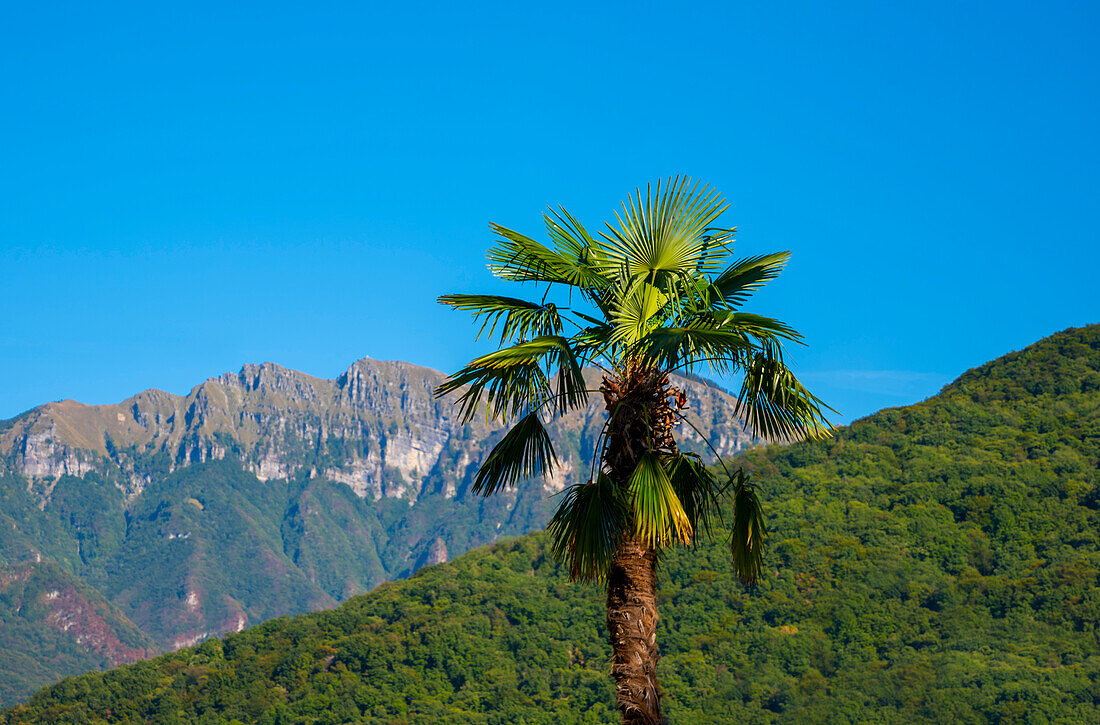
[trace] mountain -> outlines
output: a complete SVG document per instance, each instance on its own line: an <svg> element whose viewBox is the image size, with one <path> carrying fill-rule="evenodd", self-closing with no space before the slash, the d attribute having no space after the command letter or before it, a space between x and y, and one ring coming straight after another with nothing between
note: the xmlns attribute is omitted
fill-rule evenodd
<svg viewBox="0 0 1100 725"><path fill-rule="evenodd" d="M353 595L500 538L542 528L553 504L548 497L588 470L588 456L604 416L598 394L588 408L552 425L562 464L551 478L488 501L468 492L476 467L503 433L501 427L457 420L450 399L435 399L433 392L443 374L407 363L366 360L356 362L336 380L324 380L266 363L205 381L184 397L149 390L116 405L90 406L70 401L46 404L0 425L0 578L29 563L51 562L86 591L96 592L118 610L116 640L135 641L126 627L136 627L144 636L142 652L170 650L283 615L331 607ZM709 439L685 425L686 446L710 457L711 446L726 456L753 443L732 417L733 397L702 380L678 380L688 397L691 420ZM65 656L24 668L0 697L9 703L62 675L134 659L106 659L72 631ZM0 601L0 621L19 616ZM47 627L36 619L22 623L25 630ZM597 388L598 374L586 370L586 379ZM60 648L67 634L54 636Z"/></svg>
<svg viewBox="0 0 1100 725"><path fill-rule="evenodd" d="M968 372L925 403L880 412L840 430L831 440L751 450L737 458L757 479L769 512L769 574L758 587L745 589L731 575L726 541L668 552L660 567L660 674L672 723L758 722L763 723L1079 723L1100 721L1100 325L1063 332ZM277 620L147 661L65 680L2 715L5 723L68 722L147 722L586 723L615 722L601 590L571 583L549 554L545 534L536 534L493 544L352 599L336 609Z"/></svg>

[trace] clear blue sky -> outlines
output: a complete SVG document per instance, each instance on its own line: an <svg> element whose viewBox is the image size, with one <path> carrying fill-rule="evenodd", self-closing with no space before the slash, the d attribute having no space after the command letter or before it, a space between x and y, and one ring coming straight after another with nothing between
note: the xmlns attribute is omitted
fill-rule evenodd
<svg viewBox="0 0 1100 725"><path fill-rule="evenodd" d="M805 333L810 346L794 351L798 372L847 419L925 398L964 370L1066 327L1100 321L1100 77L1100 12L1096 3L736 3L422 4L320 4L5 3L0 18L0 419L56 398L109 403L151 386L182 394L204 379L250 362L272 361L319 376L334 377L359 357L397 358L451 371L482 350L465 318L434 303L442 292L499 290L483 267L490 220L535 234L546 204L562 204L596 227L635 186L678 172L708 181L727 195L743 253L792 249L791 268L750 309L782 318Z"/></svg>

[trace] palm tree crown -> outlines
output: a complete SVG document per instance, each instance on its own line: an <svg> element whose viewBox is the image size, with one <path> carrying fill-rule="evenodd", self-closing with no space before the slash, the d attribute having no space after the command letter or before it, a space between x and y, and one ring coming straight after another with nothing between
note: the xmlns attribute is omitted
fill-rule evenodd
<svg viewBox="0 0 1100 725"><path fill-rule="evenodd" d="M457 392L460 415L468 421L483 408L489 417L514 422L480 467L472 489L487 496L530 476L550 474L557 457L543 421L587 405L589 393L601 392L608 414L594 451L591 477L566 489L548 528L556 553L568 563L573 579L607 579L613 646L618 636L612 622L613 604L631 600L631 587L654 588L647 573L635 587L629 556L655 571L656 551L673 543L688 544L720 514L723 496L733 497L731 552L737 574L748 584L758 580L766 532L756 491L741 471L720 478L707 469L697 456L678 451L672 430L683 419L684 397L670 382L669 373L707 365L712 372L742 377L735 413L753 434L774 441L828 436L832 428L823 415L824 404L799 382L784 362L784 344L802 339L796 331L780 321L740 310L752 293L780 274L788 252L732 258L735 229L716 226L727 203L708 186L677 177L629 198L606 229L594 236L563 208L543 215L550 244L543 244L501 225L490 225L498 240L488 253L490 271L501 280L535 284L541 295L537 302L495 295L445 294L439 302L471 313L482 322L480 333L498 339L498 349L473 360L438 388L439 395ZM633 682L627 664L613 665L625 722L659 722L655 643L650 646L647 682ZM603 370L600 390L588 390L581 369L588 364ZM649 617L655 633L656 604Z"/></svg>

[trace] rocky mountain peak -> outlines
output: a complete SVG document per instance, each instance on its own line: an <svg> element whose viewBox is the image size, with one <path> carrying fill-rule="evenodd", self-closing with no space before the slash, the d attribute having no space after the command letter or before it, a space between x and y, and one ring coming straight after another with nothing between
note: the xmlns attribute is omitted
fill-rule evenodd
<svg viewBox="0 0 1100 725"><path fill-rule="evenodd" d="M462 425L455 416L452 399L437 399L433 391L446 377L440 372L407 363L362 358L334 380L319 378L271 363L245 364L237 374L227 373L198 384L186 397L150 389L116 405L90 406L71 401L47 404L0 425L0 468L35 479L97 472L118 477L129 496L138 493L166 460L169 471L198 462L233 457L262 480L309 476L345 483L363 498L400 497L413 502L422 495L464 496L474 470L494 442L500 425L478 421ZM731 416L733 399L721 390L697 381L679 379L697 424L723 456L750 445L752 440ZM552 423L554 437L567 443L558 472L546 485L554 491L568 484L572 470L587 470L587 458L605 413L595 398L587 409ZM709 447L693 429L685 426L680 433L688 448L709 456ZM595 388L599 373L585 371Z"/></svg>

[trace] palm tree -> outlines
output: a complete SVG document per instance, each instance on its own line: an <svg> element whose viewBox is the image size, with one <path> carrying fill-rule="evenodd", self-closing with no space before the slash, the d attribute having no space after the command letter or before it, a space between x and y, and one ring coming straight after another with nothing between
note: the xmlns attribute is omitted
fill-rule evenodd
<svg viewBox="0 0 1100 725"><path fill-rule="evenodd" d="M783 361L784 344L802 339L794 329L777 320L739 310L751 294L782 271L788 252L731 259L735 229L714 226L728 204L708 186L677 177L628 199L612 225L595 237L563 208L544 215L549 246L500 225L490 225L498 240L488 253L490 271L503 280L537 285L538 302L496 295L444 295L439 302L469 312L482 322L481 331L498 340L498 349L475 359L440 385L436 395L456 394L460 416L468 422L484 405L487 416L514 423L479 468L472 489L489 496L528 477L550 474L557 459L544 420L586 406L589 393L601 392L608 416L595 446L591 477L566 489L548 527L555 554L568 565L573 580L601 580L607 586L607 623L613 654L611 670L623 723L662 723L657 673L656 566L660 549L673 544L688 545L722 515L723 498L733 498L731 552L736 574L749 585L760 577L766 532L757 492L743 471L714 475L696 455L679 451L674 435L687 401L669 376L705 363L714 373L744 376L735 413L753 434L772 441L825 437L833 430L821 411L827 407L798 381ZM581 369L589 364L604 372L599 390L588 390Z"/></svg>

